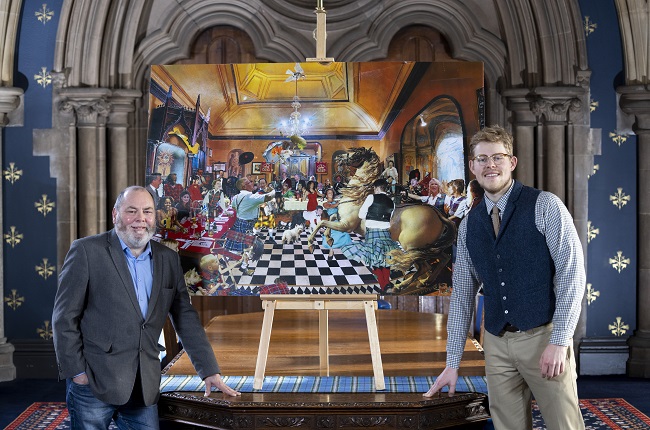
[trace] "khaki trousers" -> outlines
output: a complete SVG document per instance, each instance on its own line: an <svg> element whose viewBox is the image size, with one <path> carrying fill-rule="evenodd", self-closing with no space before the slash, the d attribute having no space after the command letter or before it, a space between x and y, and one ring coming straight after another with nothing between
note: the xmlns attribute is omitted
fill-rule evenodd
<svg viewBox="0 0 650 430"><path fill-rule="evenodd" d="M496 430L532 430L532 419L531 400L533 395L538 404L548 430L581 430L585 428L579 405L577 393L575 360L572 346L568 346L564 373L550 380L541 377L539 360L550 339L552 328L551 323L523 332L516 333L506 332L501 336L494 336L486 331L484 342L488 395L492 419Z"/></svg>

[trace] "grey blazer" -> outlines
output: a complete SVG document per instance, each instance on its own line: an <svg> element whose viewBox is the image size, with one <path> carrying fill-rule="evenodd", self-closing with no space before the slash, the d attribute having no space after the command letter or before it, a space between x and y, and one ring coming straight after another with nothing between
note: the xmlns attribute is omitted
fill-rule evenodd
<svg viewBox="0 0 650 430"><path fill-rule="evenodd" d="M145 405L153 405L159 398L160 366L158 355L161 350L158 339L168 314L198 374L202 379L220 371L198 316L190 303L178 254L155 241L151 241L153 261L153 283L147 316L143 319L125 256L116 233L112 230L105 233L76 240L72 244L61 270L52 318L54 343L60 379L71 378L83 372L87 374L91 390L100 401L115 405L126 404L131 394L138 367L140 367Z"/></svg>

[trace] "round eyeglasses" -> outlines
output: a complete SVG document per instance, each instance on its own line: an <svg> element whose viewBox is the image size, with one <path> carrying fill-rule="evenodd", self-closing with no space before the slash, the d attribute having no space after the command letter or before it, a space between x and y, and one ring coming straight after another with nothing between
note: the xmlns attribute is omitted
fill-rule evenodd
<svg viewBox="0 0 650 430"><path fill-rule="evenodd" d="M477 162L479 165L484 166L488 164L490 159L496 165L502 164L507 158L513 156L506 153L496 153L498 154L493 154L489 156L484 154L481 154L474 157L473 160Z"/></svg>

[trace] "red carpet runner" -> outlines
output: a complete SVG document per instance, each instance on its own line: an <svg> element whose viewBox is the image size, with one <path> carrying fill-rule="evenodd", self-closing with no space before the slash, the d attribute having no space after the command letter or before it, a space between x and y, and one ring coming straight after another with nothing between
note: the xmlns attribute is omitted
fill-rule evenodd
<svg viewBox="0 0 650 430"><path fill-rule="evenodd" d="M608 399L584 399L580 401L582 413L585 420L586 428L596 430L650 429L650 419L621 398L612 398ZM33 404L28 408L5 429L12 430L26 430L30 429L49 430L61 430L70 428L67 410L63 402L39 402ZM533 408L534 430L540 430L546 429L535 404Z"/></svg>

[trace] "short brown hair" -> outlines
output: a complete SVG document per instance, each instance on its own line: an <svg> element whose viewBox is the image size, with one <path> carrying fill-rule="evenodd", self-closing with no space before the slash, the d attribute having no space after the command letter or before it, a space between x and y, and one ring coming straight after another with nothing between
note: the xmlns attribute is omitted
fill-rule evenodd
<svg viewBox="0 0 650 430"><path fill-rule="evenodd" d="M471 157L475 156L474 152L475 148L478 144L483 142L494 143L502 143L509 155L513 155L513 136L504 128L498 125L492 125L492 126L484 128L476 133L474 135L471 139L469 146L469 153Z"/></svg>
<svg viewBox="0 0 650 430"><path fill-rule="evenodd" d="M241 191L243 189L244 185L248 180L249 182L248 178L244 177L237 180L236 184L236 188Z"/></svg>

